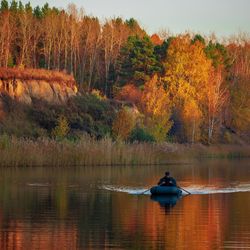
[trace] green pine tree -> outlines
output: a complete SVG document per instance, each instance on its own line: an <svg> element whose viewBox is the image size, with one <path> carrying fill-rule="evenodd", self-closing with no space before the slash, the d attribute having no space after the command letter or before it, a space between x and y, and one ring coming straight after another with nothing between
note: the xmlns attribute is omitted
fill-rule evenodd
<svg viewBox="0 0 250 250"><path fill-rule="evenodd" d="M137 36L132 36L128 38L127 43L123 46L121 50L121 54L119 60L119 68L118 72L119 80L120 84L123 85L128 82L134 82L139 86L143 84L150 79L150 78L154 73L161 72L161 66L159 62L155 53L154 46L149 37L145 35L142 39Z"/></svg>

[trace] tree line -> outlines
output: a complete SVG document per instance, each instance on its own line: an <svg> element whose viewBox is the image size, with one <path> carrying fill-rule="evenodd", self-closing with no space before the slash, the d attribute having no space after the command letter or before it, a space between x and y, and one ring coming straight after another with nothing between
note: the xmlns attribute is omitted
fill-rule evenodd
<svg viewBox="0 0 250 250"><path fill-rule="evenodd" d="M140 26L135 19L124 20L120 18L106 19L103 23L96 17L86 15L83 9L78 10L75 5L70 4L66 10L51 7L47 4L33 8L29 2L25 5L21 2L2 0L0 8L0 67L42 68L52 70L64 71L74 76L81 91L90 92L96 89L103 95L125 104L131 104L136 108L137 112L126 109L122 109L113 123L113 132L116 136L126 140L132 136L135 140L152 140L161 141L168 140L184 142L196 142L231 141L235 133L241 136L249 136L250 116L249 90L250 74L250 39L246 36L239 36L221 43L213 37L204 37L198 34L184 34L173 36L160 37L156 34L150 37Z"/></svg>
<svg viewBox="0 0 250 250"><path fill-rule="evenodd" d="M118 56L121 48L126 41L128 37L133 35L144 36L145 32L134 19L124 20L118 18L106 20L103 24L95 17L85 15L82 9L78 10L75 5L70 4L66 10L60 10L47 4L41 7L38 6L34 8L28 3L24 5L21 1L17 2L14 0L10 3L6 0L2 0L0 10L0 66L5 67L19 66L33 68L41 68L64 71L73 74L80 86L88 89L97 88L103 88L106 93L110 92L109 84L114 79L110 79L111 72L116 65Z"/></svg>

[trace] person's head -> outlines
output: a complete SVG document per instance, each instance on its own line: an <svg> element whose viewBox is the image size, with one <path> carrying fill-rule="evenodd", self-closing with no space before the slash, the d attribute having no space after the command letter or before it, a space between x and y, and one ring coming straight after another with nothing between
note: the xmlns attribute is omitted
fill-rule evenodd
<svg viewBox="0 0 250 250"><path fill-rule="evenodd" d="M168 172L169 171L165 172L165 176L169 176L171 174Z"/></svg>

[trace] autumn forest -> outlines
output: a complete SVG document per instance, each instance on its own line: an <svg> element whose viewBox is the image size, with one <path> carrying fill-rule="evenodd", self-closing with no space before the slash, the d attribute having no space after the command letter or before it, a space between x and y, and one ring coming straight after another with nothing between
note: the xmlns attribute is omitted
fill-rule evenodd
<svg viewBox="0 0 250 250"><path fill-rule="evenodd" d="M73 77L79 93L62 104L55 104L37 99L32 100L32 105L22 104L1 93L0 133L5 136L32 138L46 137L50 138L76 140L83 134L99 140L108 137L115 141L134 142L159 142L217 144L248 144L250 139L250 37L244 33L226 39L190 33L175 35L163 31L149 36L135 19L124 20L120 18L102 20L85 14L84 9L78 9L71 3L67 9L58 9L48 5L33 7L28 3L2 0L0 10L0 56L1 80L10 68L20 71L41 69L55 72L60 71L67 77Z"/></svg>

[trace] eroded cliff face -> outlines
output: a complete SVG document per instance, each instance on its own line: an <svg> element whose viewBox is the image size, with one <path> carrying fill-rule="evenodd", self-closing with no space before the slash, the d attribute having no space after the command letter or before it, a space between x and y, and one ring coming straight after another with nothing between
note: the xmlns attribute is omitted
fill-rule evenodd
<svg viewBox="0 0 250 250"><path fill-rule="evenodd" d="M27 104L31 104L33 98L40 99L44 100L50 103L56 103L61 104L65 102L71 97L75 96L77 93L77 88L75 84L58 83L54 81L36 80L32 79L32 80L8 79L0 79L0 94L7 94L12 98L16 100Z"/></svg>

